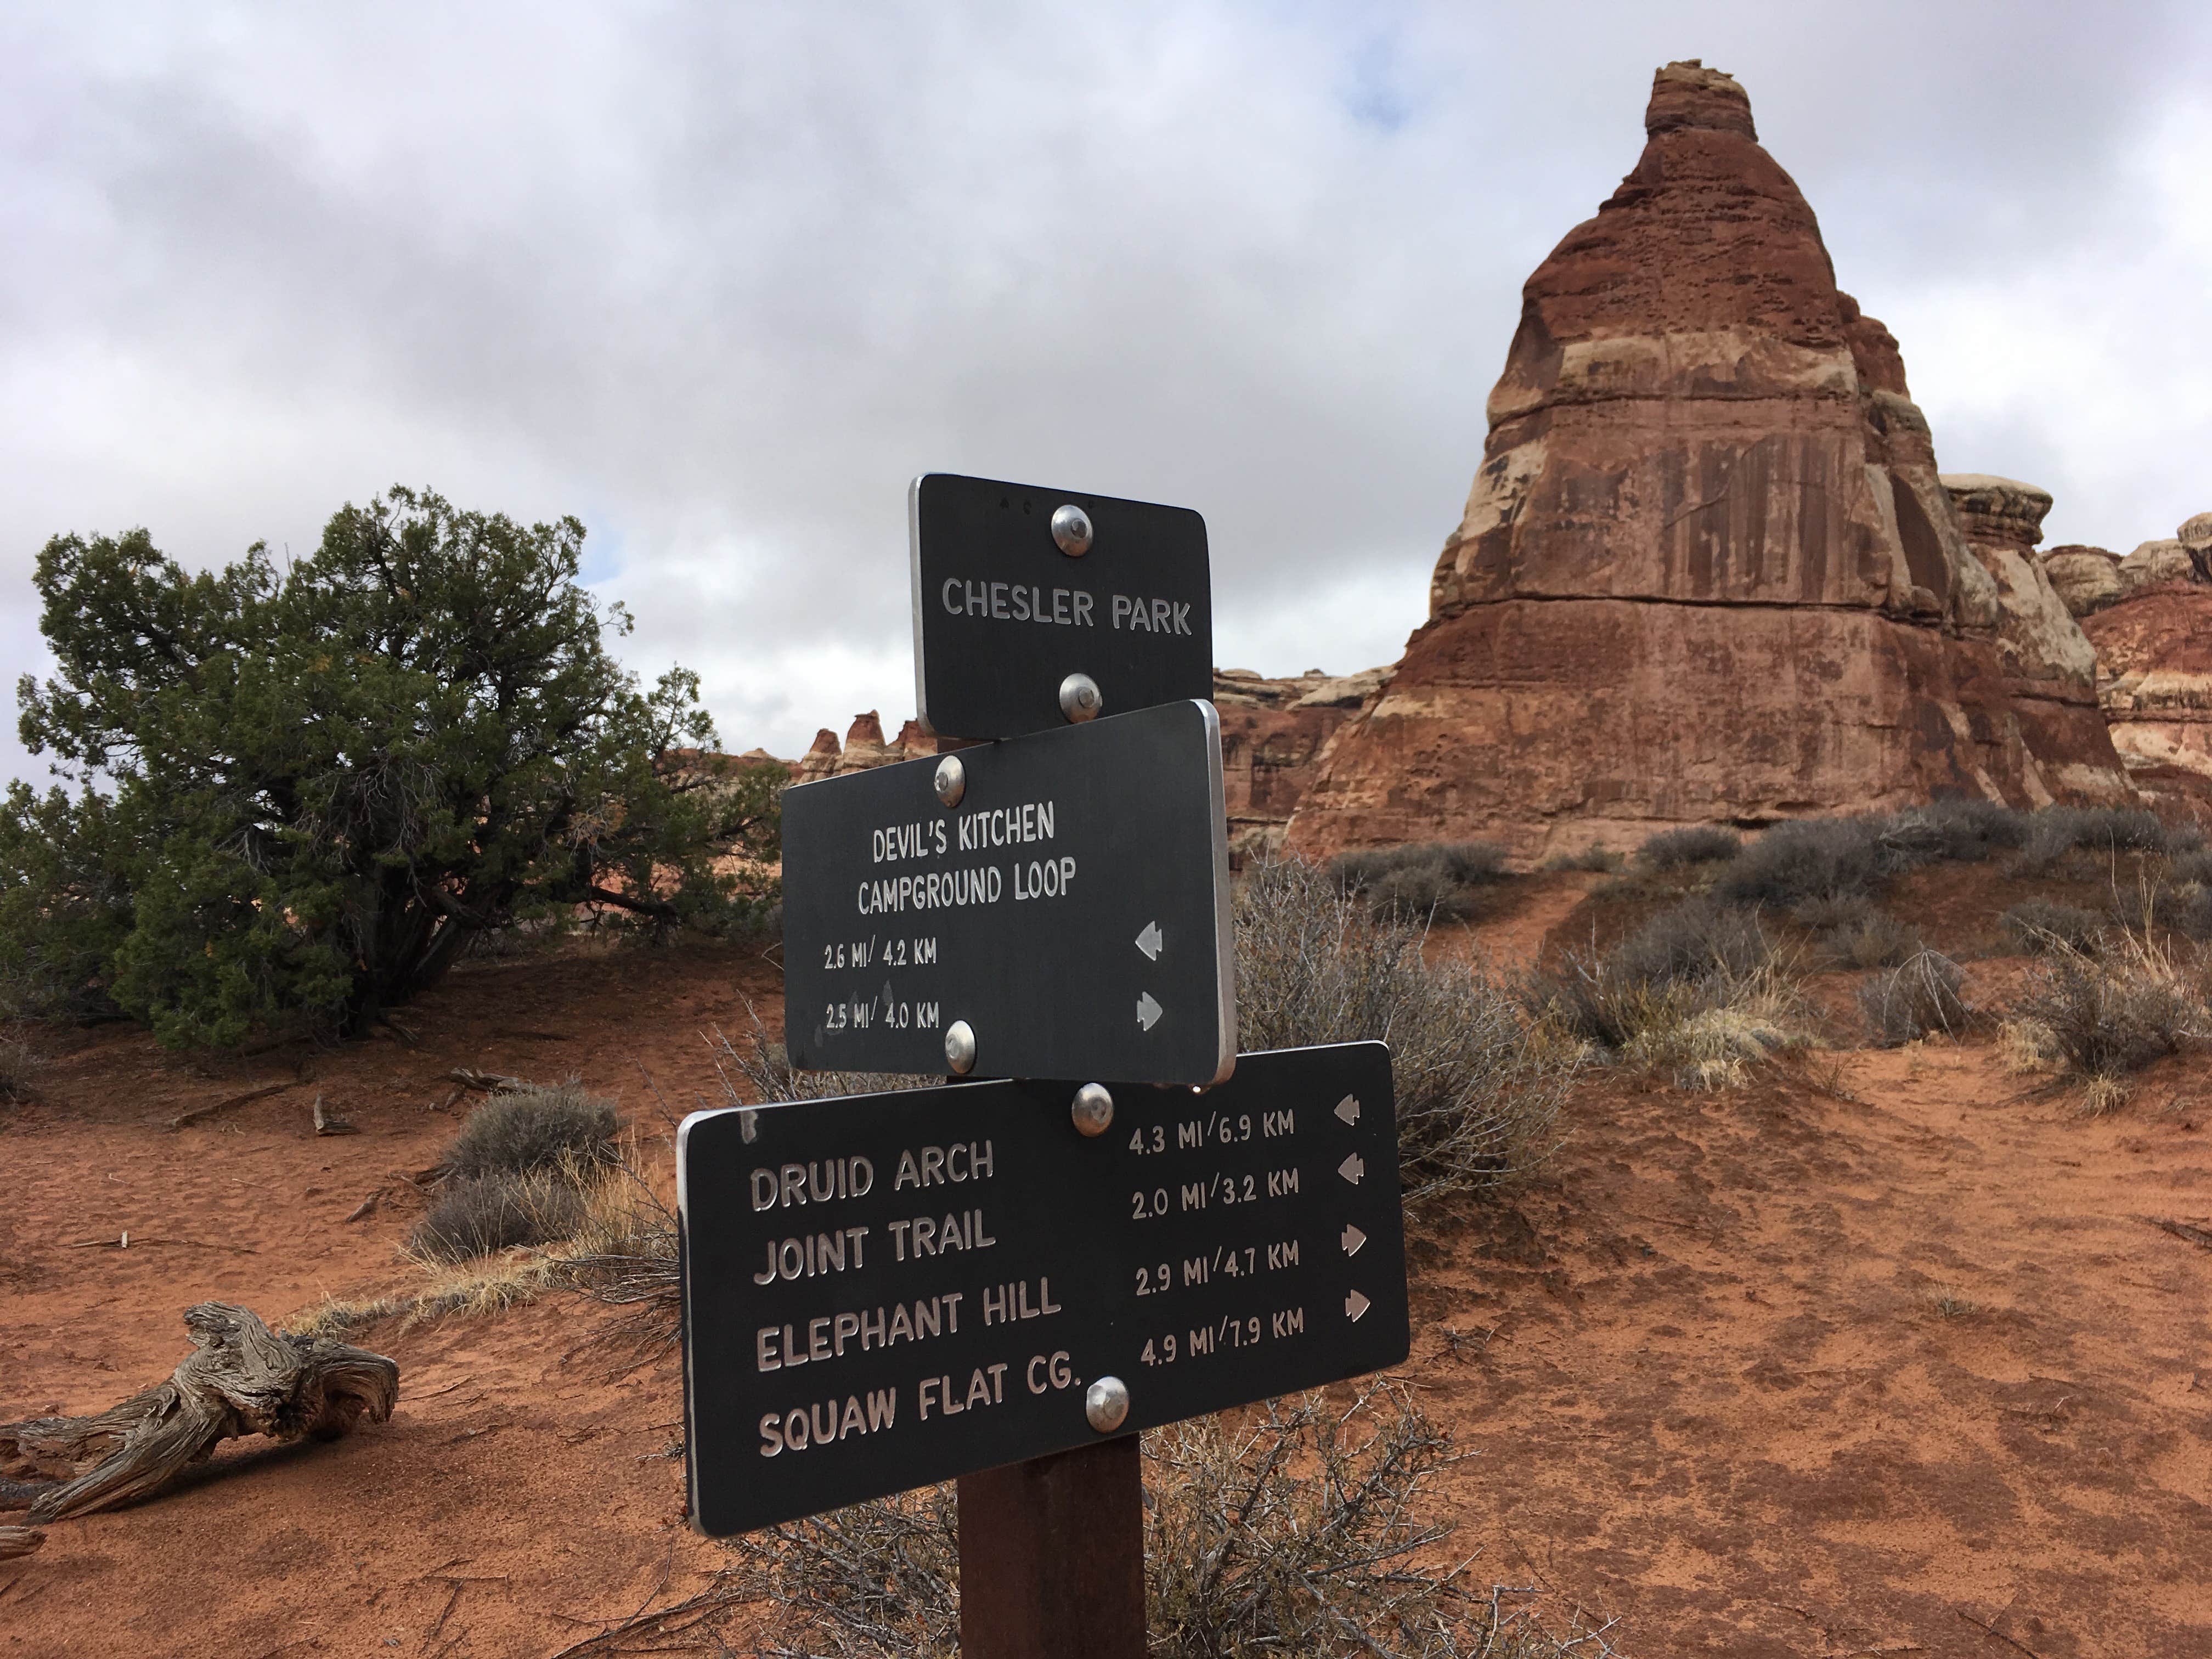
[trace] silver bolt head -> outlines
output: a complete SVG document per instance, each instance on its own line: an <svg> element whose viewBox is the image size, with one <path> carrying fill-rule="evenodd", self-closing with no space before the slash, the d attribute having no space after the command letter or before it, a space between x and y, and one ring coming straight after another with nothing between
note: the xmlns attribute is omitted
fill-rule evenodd
<svg viewBox="0 0 2212 1659"><path fill-rule="evenodd" d="M1079 672L1068 675L1063 679L1059 690L1059 702L1064 715L1072 723L1083 723L1096 718L1103 708L1103 694L1097 684L1090 676Z"/></svg>
<svg viewBox="0 0 2212 1659"><path fill-rule="evenodd" d="M964 765L957 755L947 755L939 760L933 776L933 787L938 799L947 807L956 806L964 796L965 784Z"/></svg>
<svg viewBox="0 0 2212 1659"><path fill-rule="evenodd" d="M1114 1116L1115 1104L1110 1092L1101 1085L1092 1083L1083 1085L1075 1094L1071 1107L1072 1120L1076 1129L1085 1137L1094 1138L1102 1134L1110 1127Z"/></svg>
<svg viewBox="0 0 2212 1659"><path fill-rule="evenodd" d="M1092 545L1094 532L1092 524L1087 514L1081 507L1070 503L1056 507L1050 520L1051 533L1056 544L1064 554L1073 557L1083 556Z"/></svg>
<svg viewBox="0 0 2212 1659"><path fill-rule="evenodd" d="M1091 1427L1102 1433L1110 1433L1118 1429L1127 1419L1131 1403L1128 1388L1120 1378L1109 1376L1102 1377L1092 1382L1086 1390L1085 1404L1086 1418Z"/></svg>
<svg viewBox="0 0 2212 1659"><path fill-rule="evenodd" d="M965 1075L973 1068L976 1056L976 1040L972 1027L964 1020L955 1020L946 1030L945 1035L945 1053L948 1066L954 1074Z"/></svg>

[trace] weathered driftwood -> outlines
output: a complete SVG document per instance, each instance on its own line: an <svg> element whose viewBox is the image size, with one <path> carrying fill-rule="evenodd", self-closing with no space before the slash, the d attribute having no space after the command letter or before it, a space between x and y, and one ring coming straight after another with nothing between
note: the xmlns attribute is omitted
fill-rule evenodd
<svg viewBox="0 0 2212 1659"><path fill-rule="evenodd" d="M150 1496L226 1438L257 1432L278 1441L337 1438L362 1419L379 1424L389 1418L398 1393L398 1368L392 1359L327 1339L273 1333L257 1316L243 1307L209 1302L188 1310L183 1318L197 1347L167 1381L93 1417L33 1419L0 1428L0 1508L28 1508L34 1522L68 1518Z"/></svg>
<svg viewBox="0 0 2212 1659"><path fill-rule="evenodd" d="M38 1528L10 1526L0 1526L0 1561L30 1554L45 1542L45 1533Z"/></svg>

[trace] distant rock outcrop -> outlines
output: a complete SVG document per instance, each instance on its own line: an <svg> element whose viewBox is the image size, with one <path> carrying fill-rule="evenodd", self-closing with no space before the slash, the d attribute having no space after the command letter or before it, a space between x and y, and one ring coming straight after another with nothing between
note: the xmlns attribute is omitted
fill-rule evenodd
<svg viewBox="0 0 2212 1659"><path fill-rule="evenodd" d="M1996 639L2001 659L2019 695L2057 696L2086 709L2094 708L2096 660L2094 650L2033 550L2041 539L2041 522L2053 506L2051 495L2033 485L1988 474L1943 474L1939 479L1957 513L1966 544L1997 586L1999 610Z"/></svg>
<svg viewBox="0 0 2212 1659"><path fill-rule="evenodd" d="M2130 797L2054 588L2016 544L2021 500L1990 501L1988 542L1972 545L1938 475L1928 423L1910 397L1897 341L1838 289L1813 213L1789 176L1757 143L1747 97L1734 79L1691 61L1656 74L1643 157L1598 215L1568 234L1526 283L1521 322L1488 410L1490 434L1461 526L1448 538L1432 578L1430 618L1379 695L1340 732L1288 830L1289 845L1316 853L1413 840L1492 838L1522 858L1636 842L1657 827L1703 821L1749 823L1901 804L1952 791L2023 804ZM1977 545L2023 556L2011 588L1993 576Z"/></svg>
<svg viewBox="0 0 2212 1659"><path fill-rule="evenodd" d="M831 728L820 728L806 755L789 764L794 783L862 770L937 752L934 739L925 734L917 720L906 720L895 739L886 743L878 712L872 710L855 715L842 746Z"/></svg>
<svg viewBox="0 0 2212 1659"><path fill-rule="evenodd" d="M2212 815L2212 514L2199 514L2184 522L2175 538L2146 542L2115 567L2116 592L2088 609L2082 625L2098 656L2100 699L2115 744L2136 785L2158 805Z"/></svg>
<svg viewBox="0 0 2212 1659"><path fill-rule="evenodd" d="M2120 599L2122 591L2118 569L2119 556L2106 549L2078 544L2066 544L2047 550L2042 556L2044 568L2057 594L2077 620Z"/></svg>
<svg viewBox="0 0 2212 1659"><path fill-rule="evenodd" d="M1243 857L1270 855L1279 848L1289 819L1310 785L1328 739L1378 689L1390 671L1377 667L1350 677L1333 677L1314 669L1295 678L1267 679L1248 669L1216 670L1213 698L1220 719L1227 816L1231 851Z"/></svg>

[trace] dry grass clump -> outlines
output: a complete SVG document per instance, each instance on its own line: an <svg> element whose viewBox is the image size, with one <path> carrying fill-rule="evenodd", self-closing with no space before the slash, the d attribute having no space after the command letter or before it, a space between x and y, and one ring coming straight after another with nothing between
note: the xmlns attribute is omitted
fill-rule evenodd
<svg viewBox="0 0 2212 1659"><path fill-rule="evenodd" d="M2036 967L2013 1011L2027 1027L2022 1038L2093 1088L2094 1100L2114 1104L2124 1096L2124 1076L2179 1050L2205 1030L2203 963L2191 969L2145 933L2123 932L2100 956L2057 945Z"/></svg>
<svg viewBox="0 0 2212 1659"><path fill-rule="evenodd" d="M2008 941L2022 953L2037 954L2060 949L2094 955L2106 924L2104 917L2081 907L2042 898L2032 898L2009 907L1998 918L1999 928Z"/></svg>
<svg viewBox="0 0 2212 1659"><path fill-rule="evenodd" d="M746 1003L748 1026L742 1046L732 1042L716 1027L707 1039L715 1065L725 1107L827 1098L934 1085L945 1080L939 1075L803 1071L792 1066L785 1046L772 1040L750 1000Z"/></svg>
<svg viewBox="0 0 2212 1659"><path fill-rule="evenodd" d="M506 1174L565 1177L574 1184L591 1170L610 1168L616 1159L619 1122L613 1103L588 1094L573 1077L560 1085L517 1083L507 1086L471 1113L447 1152L444 1164L454 1176L468 1179Z"/></svg>
<svg viewBox="0 0 2212 1659"><path fill-rule="evenodd" d="M1307 1659L1600 1659L1609 1651L1603 1629L1554 1638L1537 1626L1528 1591L1475 1585L1440 1552L1452 1528L1430 1518L1434 1478L1456 1455L1405 1390L1383 1383L1339 1407L1318 1392L1268 1404L1255 1414L1198 1419L1145 1435L1148 1650L1162 1659L1227 1659L1231 1655L1281 1654ZM742 1601L781 1607L787 1627L760 1641L757 1651L783 1659L949 1659L958 1651L957 1501L949 1484L863 1504L736 1540L737 1564L701 1597L632 1623L626 1634L670 1636Z"/></svg>
<svg viewBox="0 0 2212 1659"><path fill-rule="evenodd" d="M2021 868L2028 872L2046 872L2074 850L2108 854L2124 851L2147 853L2183 852L2201 842L2201 836L2188 829L2171 829L2148 809L2053 806L2036 812L2022 848Z"/></svg>
<svg viewBox="0 0 2212 1659"><path fill-rule="evenodd" d="M1493 842L1424 843L1345 853L1331 861L1329 870L1346 891L1361 897L1376 921L1466 920L1479 911L1482 890L1505 878L1506 849Z"/></svg>
<svg viewBox="0 0 2212 1659"><path fill-rule="evenodd" d="M545 1245L574 1237L585 1224L589 1211L585 1194L573 1181L542 1172L525 1174L501 1170L487 1175L447 1180L436 1202L410 1235L410 1249L428 1261L452 1263L520 1247Z"/></svg>
<svg viewBox="0 0 2212 1659"><path fill-rule="evenodd" d="M25 1040L10 1035L0 1035L0 1102L13 1103L29 1099L36 1091L37 1079L46 1063L44 1056Z"/></svg>
<svg viewBox="0 0 2212 1659"><path fill-rule="evenodd" d="M1527 975L1519 991L1525 1005L1544 1024L1611 1059L1671 1078L1679 1087L1730 1087L1745 1080L1747 1067L1802 1041L1796 975L1753 915L1694 896L1653 916L1640 930L1607 953L1571 952L1556 970Z"/></svg>
<svg viewBox="0 0 2212 1659"><path fill-rule="evenodd" d="M1919 934L1890 911L1869 905L1867 914L1850 923L1826 931L1817 937L1817 945L1828 959L1843 968L1863 969L1900 966L1923 947Z"/></svg>
<svg viewBox="0 0 2212 1659"><path fill-rule="evenodd" d="M1261 865L1249 872L1235 907L1239 1046L1247 1051L1364 1040L1390 1043L1405 1199L1413 1209L1492 1185L1533 1164L1549 1150L1553 1124L1577 1066L1522 1020L1514 996L1466 957L1431 965L1423 959L1425 928L1397 915L1376 921L1328 873L1295 860Z"/></svg>
<svg viewBox="0 0 2212 1659"><path fill-rule="evenodd" d="M1656 869L1671 869L1696 864L1729 861L1742 852L1741 838L1733 831L1712 825L1693 825L1658 832L1644 841L1635 854L1637 862Z"/></svg>
<svg viewBox="0 0 2212 1659"><path fill-rule="evenodd" d="M1893 1048L1939 1033L1955 1036L1965 1030L1972 1012L1961 995L1962 976L1957 963L1935 950L1921 949L1899 966L1874 976L1859 989L1859 1002L1879 1042Z"/></svg>

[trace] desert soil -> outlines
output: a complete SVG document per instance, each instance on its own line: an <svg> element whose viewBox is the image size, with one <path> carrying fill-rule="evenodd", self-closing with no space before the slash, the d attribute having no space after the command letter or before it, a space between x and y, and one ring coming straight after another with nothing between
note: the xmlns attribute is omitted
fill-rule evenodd
<svg viewBox="0 0 2212 1659"><path fill-rule="evenodd" d="M2191 1059L2170 1062L2107 1118L2005 1068L1992 1039L1884 1051L1840 1048L1729 1091L1695 1095L1607 1073L1577 1087L1553 1161L1504 1199L1469 1206L1414 1249L1415 1339L1406 1376L1468 1451L1441 1492L1481 1583L1536 1587L1554 1624L1581 1609L1628 1656L2212 1656L2212 1252L2155 1222L2212 1223L2212 1082ZM53 1038L40 1099L1 1116L0 1418L99 1409L165 1376L186 1350L179 1313L199 1299L243 1301L276 1323L329 1297L364 1298L415 1281L397 1252L424 1201L406 1177L434 1164L468 1103L448 1103L455 1066L547 1079L579 1074L648 1131L720 1091L702 1032L743 1029L748 998L774 1019L776 972L757 957L705 948L516 960L468 968L404 1018L413 1036L323 1051L289 1049L216 1064L164 1054L122 1026ZM156 1502L52 1527L42 1552L0 1566L0 1650L11 1655L548 1655L702 1585L727 1555L684 1523L677 1375L667 1361L617 1377L589 1343L610 1312L566 1293L501 1314L359 1333L404 1371L393 1420L335 1443L269 1450L235 1442L194 1480ZM1512 966L1587 933L1588 876L1540 878L1468 936ZM310 1121L316 1092L361 1133L318 1138ZM1976 962L1970 987L2002 985L2018 963ZM173 1129L174 1118L280 1085Z"/></svg>

